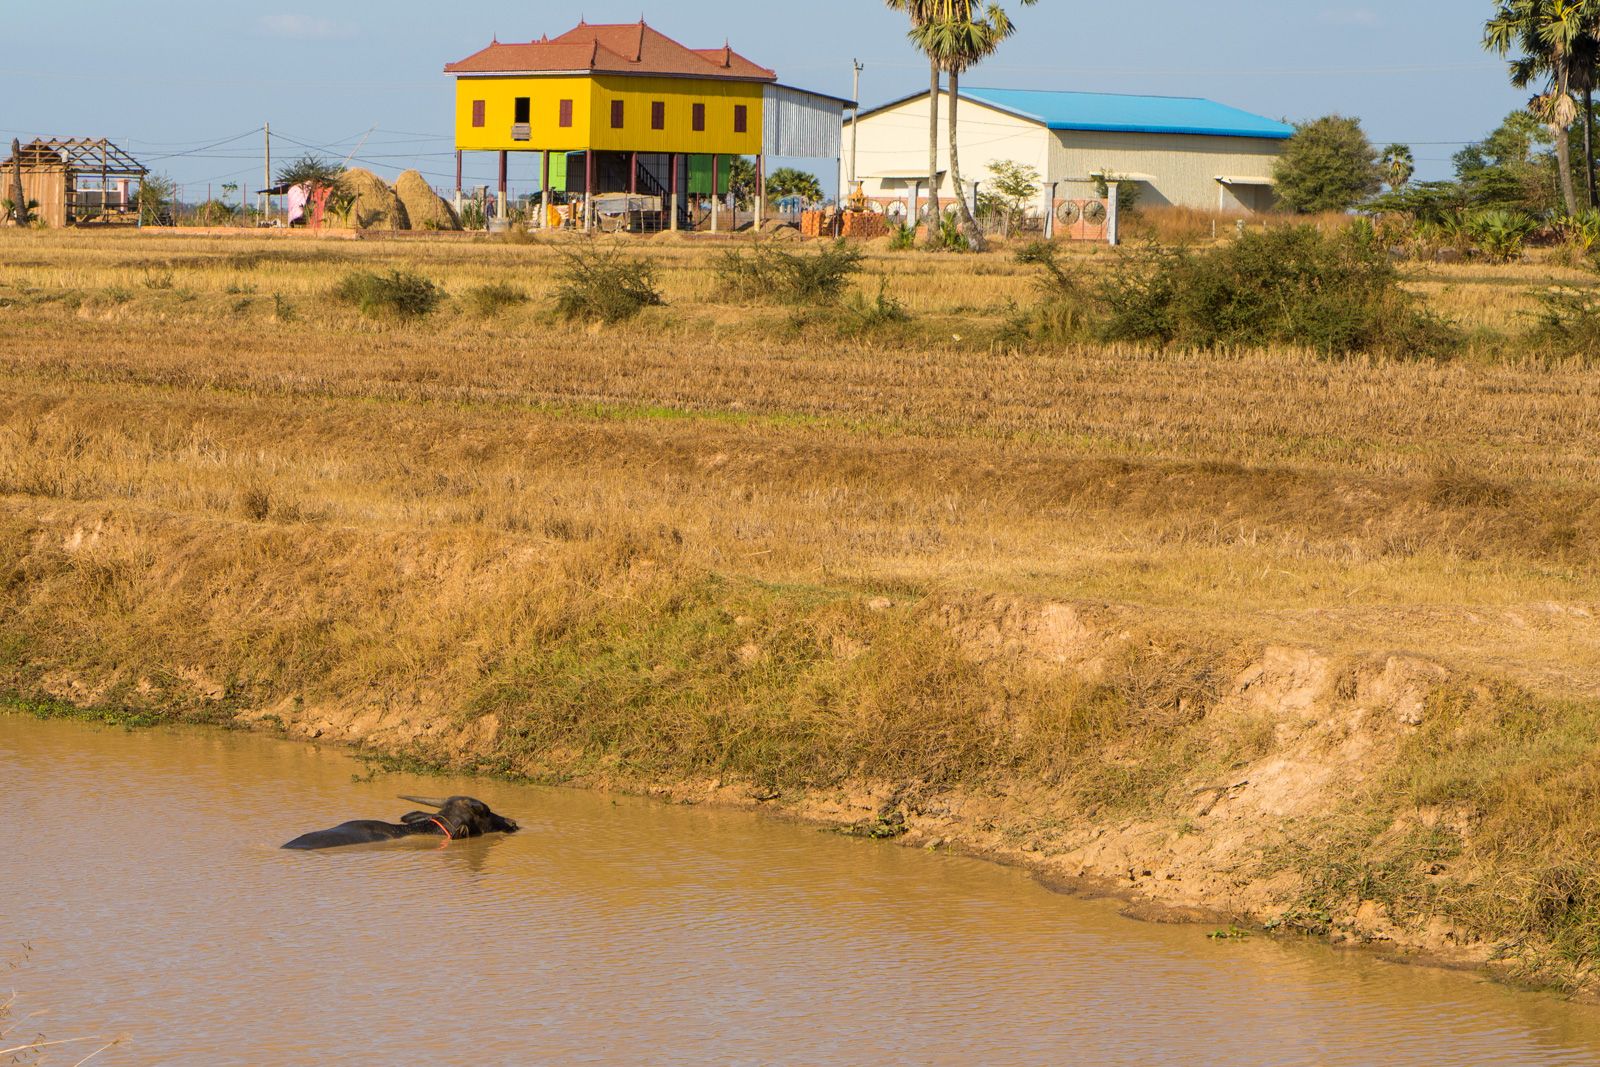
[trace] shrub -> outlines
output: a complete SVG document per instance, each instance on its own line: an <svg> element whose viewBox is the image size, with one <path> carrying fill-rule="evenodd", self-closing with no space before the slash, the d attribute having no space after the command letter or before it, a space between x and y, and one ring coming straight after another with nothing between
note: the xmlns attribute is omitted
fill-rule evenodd
<svg viewBox="0 0 1600 1067"><path fill-rule="evenodd" d="M909 250L915 247L916 239L916 228L904 222L898 222L891 225L889 234L890 238L890 249L900 251Z"/></svg>
<svg viewBox="0 0 1600 1067"><path fill-rule="evenodd" d="M1465 229L1481 253L1488 259L1499 262L1506 262L1520 258L1524 241L1539 225L1532 217L1520 212L1502 209L1493 209L1475 213L1466 220Z"/></svg>
<svg viewBox="0 0 1600 1067"><path fill-rule="evenodd" d="M374 316L387 314L407 319L424 317L436 310L444 296L443 290L430 281L414 273L394 269L385 274L357 271L347 274L335 290L336 299L355 306L365 315Z"/></svg>
<svg viewBox="0 0 1600 1067"><path fill-rule="evenodd" d="M495 315L514 306L525 303L529 300L528 294L522 289L502 283L494 283L469 289L465 294L466 301L479 315L488 316Z"/></svg>
<svg viewBox="0 0 1600 1067"><path fill-rule="evenodd" d="M832 304L838 302L850 278L861 271L864 257L861 251L840 240L811 254L785 251L770 244L760 244L747 252L736 250L723 253L717 261L716 270L720 282L750 298L774 300L791 304Z"/></svg>
<svg viewBox="0 0 1600 1067"><path fill-rule="evenodd" d="M1078 276L1060 263L1055 245L1047 241L1033 241L1017 251L1014 256L1018 263L1043 266L1044 270L1035 283L1039 298L1034 306L1013 316L1005 331L1006 338L1014 341L1027 340L1061 343L1085 339L1093 334L1095 326L1092 297Z"/></svg>
<svg viewBox="0 0 1600 1067"><path fill-rule="evenodd" d="M858 291L844 305L860 327L871 329L910 322L911 317L903 303L887 293L888 278L880 278L878 292L870 302Z"/></svg>
<svg viewBox="0 0 1600 1067"><path fill-rule="evenodd" d="M1306 225L1248 233L1227 245L1202 252L1152 250L1110 275L1101 294L1109 314L1104 333L1109 340L1152 340L1205 348L1281 343L1304 346L1326 354L1357 352L1413 353L1451 347L1456 339L1453 330L1417 307L1415 299L1401 288L1395 266L1370 225L1359 225L1326 236Z"/></svg>
<svg viewBox="0 0 1600 1067"><path fill-rule="evenodd" d="M1593 361L1600 353L1600 291L1590 288L1558 287L1538 294L1541 304L1532 338L1536 342L1560 355L1581 357Z"/></svg>
<svg viewBox="0 0 1600 1067"><path fill-rule="evenodd" d="M961 229L961 222L955 213L941 213L938 228L937 246L947 251L958 252L970 251L973 246Z"/></svg>
<svg viewBox="0 0 1600 1067"><path fill-rule="evenodd" d="M487 220L483 205L476 200L467 200L462 205L460 213L461 226L465 230L485 230L487 225Z"/></svg>
<svg viewBox="0 0 1600 1067"><path fill-rule="evenodd" d="M615 248L603 249L591 242L562 252L563 264L557 274L559 284L555 292L555 310L561 317L614 324L637 316L645 307L662 306L665 302L657 286L657 270L652 260L627 257Z"/></svg>

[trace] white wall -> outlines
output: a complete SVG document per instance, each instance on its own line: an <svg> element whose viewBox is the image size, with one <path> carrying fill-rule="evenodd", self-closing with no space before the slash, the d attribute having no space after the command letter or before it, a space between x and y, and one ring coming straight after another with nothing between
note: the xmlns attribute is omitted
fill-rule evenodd
<svg viewBox="0 0 1600 1067"><path fill-rule="evenodd" d="M1271 190L1262 187L1218 185L1217 176L1269 178L1284 141L1256 138L1080 131L1049 131L1039 124L964 98L959 113L960 158L966 183L989 181L991 162L1013 160L1036 168L1044 182L1058 182L1057 196L1085 198L1095 195L1091 172L1105 169L1156 177L1142 191L1140 203L1147 206L1174 204L1210 210L1262 211L1271 207ZM925 95L861 118L858 171L866 196L904 198L910 190L909 180L884 180L880 175L921 175L921 195L925 198L928 157L928 101ZM952 179L949 174L945 95L941 94L939 114L939 169L944 172L940 196L953 197ZM841 195L849 195L851 132L847 116L843 134L840 182Z"/></svg>
<svg viewBox="0 0 1600 1067"><path fill-rule="evenodd" d="M921 174L921 196L927 197L928 138L928 97L923 96L860 119L858 174L867 197L905 197L910 183L904 180L886 181L879 176L886 174ZM1038 124L963 98L959 112L959 152L964 180L969 184L990 180L989 164L999 160L1012 160L1032 166L1044 176L1049 162L1050 144L1048 132ZM949 198L954 196L953 180L949 172L946 96L941 94L939 112L939 169L945 173L941 186L941 197ZM841 167L841 188L847 196L852 134L848 120L844 128Z"/></svg>

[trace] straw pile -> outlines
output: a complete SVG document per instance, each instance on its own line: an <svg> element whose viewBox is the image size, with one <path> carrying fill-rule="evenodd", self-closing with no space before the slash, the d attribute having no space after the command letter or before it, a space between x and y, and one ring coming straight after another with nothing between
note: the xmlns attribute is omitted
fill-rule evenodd
<svg viewBox="0 0 1600 1067"><path fill-rule="evenodd" d="M409 228L406 210L393 190L379 178L365 169L356 168L345 172L341 179L354 198L350 214L351 224L360 229L396 230Z"/></svg>
<svg viewBox="0 0 1600 1067"><path fill-rule="evenodd" d="M410 229L417 230L452 231L461 229L461 224L450 204L436 194L422 175L417 170L408 170L401 174L395 184L395 192L404 210Z"/></svg>

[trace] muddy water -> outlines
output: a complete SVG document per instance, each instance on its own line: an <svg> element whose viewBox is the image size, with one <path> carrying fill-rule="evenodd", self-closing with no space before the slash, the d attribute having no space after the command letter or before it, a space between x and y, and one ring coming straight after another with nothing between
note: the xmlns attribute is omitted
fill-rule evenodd
<svg viewBox="0 0 1600 1067"><path fill-rule="evenodd" d="M126 1032L130 1039L95 1064L929 1063L1190 1064L1600 1064L1600 1011L1506 990L1471 976L1408 968L1301 943L1207 941L1203 928L1144 925L1117 917L1113 906L1049 893L1022 874L967 859L842 838L750 816L479 781L384 776L357 782L361 766L339 751L216 731L168 730L134 732L0 715L0 771L8 823L0 872L0 958L28 941L32 958L0 983L17 987L27 1008L50 1008L34 1027L52 1036ZM436 839L316 853L278 851L282 840L353 817L394 817L408 807L394 793L469 791L522 821L522 834L434 847Z"/></svg>

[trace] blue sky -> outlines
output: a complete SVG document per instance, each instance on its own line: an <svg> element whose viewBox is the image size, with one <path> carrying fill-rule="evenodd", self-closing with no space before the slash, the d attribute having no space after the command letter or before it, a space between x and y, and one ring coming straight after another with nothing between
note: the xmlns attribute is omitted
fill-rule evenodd
<svg viewBox="0 0 1600 1067"><path fill-rule="evenodd" d="M448 4L403 0L369 3L283 1L287 6L171 0L156 6L91 0L66 19L54 5L33 4L5 13L6 38L28 44L0 55L0 130L6 136L110 136L157 170L185 182L185 199L199 200L207 183L261 180L261 123L272 122L277 159L300 154L309 146L342 159L367 135L357 155L387 174L415 165L441 186L453 183L449 84L440 69L498 36L509 41L569 29L579 11L591 22L647 20L692 47L715 47L728 35L736 49L779 72L785 82L848 96L852 56L865 62L861 100L868 106L926 86L926 68L905 40L902 19L871 0L813 0L801 5L760 0L583 0L577 5L547 2ZM1296 121L1334 112L1359 116L1375 144L1412 143L1423 179L1449 176L1449 158L1463 143L1483 136L1527 97L1507 85L1503 65L1478 45L1490 0L1403 0L1322 3L1318 0L1147 0L1137 5L1042 0L1033 9L1010 4L1021 33L967 79L975 85L1205 96L1264 115ZM469 182L492 180L491 159L469 162ZM86 28L102 7L108 21Z"/></svg>

